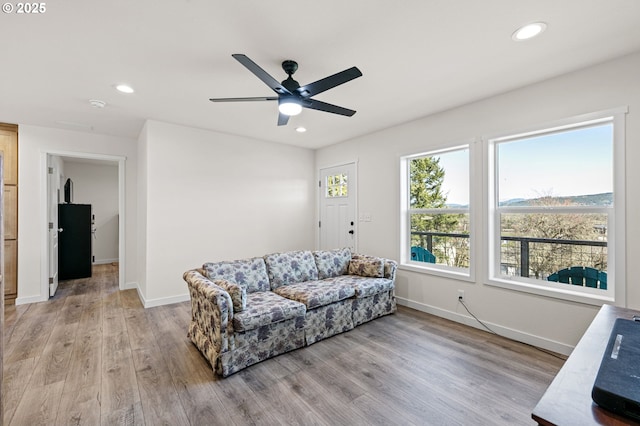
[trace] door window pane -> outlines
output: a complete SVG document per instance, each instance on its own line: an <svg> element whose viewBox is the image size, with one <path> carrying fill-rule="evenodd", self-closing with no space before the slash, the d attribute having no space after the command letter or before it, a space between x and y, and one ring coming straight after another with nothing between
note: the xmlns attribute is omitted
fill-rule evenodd
<svg viewBox="0 0 640 426"><path fill-rule="evenodd" d="M329 198L336 197L344 197L348 196L348 174L339 174L337 175L326 176L326 188L325 197Z"/></svg>

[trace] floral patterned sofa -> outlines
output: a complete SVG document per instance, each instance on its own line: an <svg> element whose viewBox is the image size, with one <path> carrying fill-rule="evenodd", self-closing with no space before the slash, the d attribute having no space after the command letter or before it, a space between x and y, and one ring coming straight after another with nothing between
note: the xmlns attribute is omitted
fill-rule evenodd
<svg viewBox="0 0 640 426"><path fill-rule="evenodd" d="M396 304L393 292L397 263L392 260L350 253L349 248L329 251L300 251L270 254L263 257L232 261L205 263L202 268L186 271L183 277L189 286L192 308L192 319L189 327L188 336L219 375L225 377L260 361L313 343L336 334L347 331L372 319L395 312Z"/></svg>

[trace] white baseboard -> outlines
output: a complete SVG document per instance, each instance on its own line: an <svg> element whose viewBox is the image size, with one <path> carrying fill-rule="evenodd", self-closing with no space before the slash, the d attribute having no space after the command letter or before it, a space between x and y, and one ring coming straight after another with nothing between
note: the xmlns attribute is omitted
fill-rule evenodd
<svg viewBox="0 0 640 426"><path fill-rule="evenodd" d="M29 304L34 303L43 302L48 300L48 296L49 295L45 296L37 295L39 296L21 297L16 298L15 303L17 305Z"/></svg>
<svg viewBox="0 0 640 426"><path fill-rule="evenodd" d="M106 264L112 263L116 263L120 261L119 260L118 258L113 258L115 259L102 259L96 260L92 263L95 265Z"/></svg>
<svg viewBox="0 0 640 426"><path fill-rule="evenodd" d="M566 344L537 336L492 323L483 320L484 323L501 336L568 356L573 351L574 347ZM396 296L397 304L463 324L486 331L487 330L472 317L432 306Z"/></svg>
<svg viewBox="0 0 640 426"><path fill-rule="evenodd" d="M138 287L137 283L135 282L127 282L129 283L125 283L123 288L121 289L124 290L137 289Z"/></svg>
<svg viewBox="0 0 640 426"><path fill-rule="evenodd" d="M139 288L137 288L139 297L144 307L145 308L149 308L177 303L185 302L190 300L190 296L188 292L182 295L153 299L146 299L141 293Z"/></svg>

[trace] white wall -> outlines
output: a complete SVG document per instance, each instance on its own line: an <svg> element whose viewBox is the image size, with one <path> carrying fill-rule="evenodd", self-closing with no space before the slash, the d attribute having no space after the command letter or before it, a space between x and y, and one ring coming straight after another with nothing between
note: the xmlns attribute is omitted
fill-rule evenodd
<svg viewBox="0 0 640 426"><path fill-rule="evenodd" d="M136 286L136 190L137 176L136 172L137 156L136 141L123 138L20 124L19 129L18 157L19 161L18 262L18 304L46 300L48 295L42 293L42 277L47 268L46 249L42 247L47 235L46 218L46 174L46 159L44 154L48 152L60 153L99 154L126 157L125 165L126 185L126 209L124 217L126 233L125 250L126 261L125 282L129 286Z"/></svg>
<svg viewBox="0 0 640 426"><path fill-rule="evenodd" d="M136 255L136 259L138 267L137 286L139 296L144 302L144 297L147 293L147 288L146 284L147 280L146 272L147 258L147 184L148 177L147 156L147 147L148 121L143 127L138 139L137 156L138 189L137 194L137 235L138 249Z"/></svg>
<svg viewBox="0 0 640 426"><path fill-rule="evenodd" d="M359 223L359 248L360 252L399 259L399 157L493 133L520 129L586 113L624 106L628 106L626 142L627 261L627 305L640 310L640 286L635 279L635 261L640 255L640 222L636 219L640 206L640 143L640 87L638 76L640 53L569 74L356 139L318 150L316 156L316 169L358 158L359 212L371 213L373 221ZM485 285L481 276L473 283L400 270L398 274L396 293L402 303L465 323L471 323L464 309L457 302L457 289L464 289L467 304L477 316L509 336L567 353L577 342L597 311L597 307L522 293ZM485 262L481 252L478 261Z"/></svg>
<svg viewBox="0 0 640 426"><path fill-rule="evenodd" d="M74 184L74 204L90 204L95 218L94 227L96 231L92 238L93 242L92 250L95 264L109 263L118 261L118 236L119 228L118 223L119 219L118 214L118 194L119 189L118 182L118 165L110 162L94 163L71 161L64 161L64 177L72 180Z"/></svg>
<svg viewBox="0 0 640 426"><path fill-rule="evenodd" d="M140 226L146 228L146 241L139 246L140 278L140 292L146 307L188 299L188 290L181 276L186 270L199 267L205 262L261 256L271 252L314 248L315 190L314 150L305 149L148 120L139 140L140 174L145 186L140 188Z"/></svg>

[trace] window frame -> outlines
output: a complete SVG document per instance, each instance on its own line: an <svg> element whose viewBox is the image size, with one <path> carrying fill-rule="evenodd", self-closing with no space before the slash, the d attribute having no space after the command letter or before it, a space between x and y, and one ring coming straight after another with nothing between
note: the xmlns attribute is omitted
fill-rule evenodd
<svg viewBox="0 0 640 426"><path fill-rule="evenodd" d="M625 218L626 212L625 195L625 115L628 109L625 107L580 115L550 123L534 126L526 130L517 132L507 132L483 137L485 169L483 191L486 197L486 222L484 240L487 250L485 284L560 299L595 305L613 303L622 305L626 304L625 275L626 256L625 251ZM611 122L613 130L613 207L574 206L568 207L546 207L544 211L562 213L608 213L608 222L607 261L608 289L604 293L583 287L560 285L524 277L506 277L500 274L500 265L501 257L500 214L513 212L522 213L539 213L543 208L519 208L499 207L497 196L498 192L497 171L498 164L496 147L499 143L597 125Z"/></svg>
<svg viewBox="0 0 640 426"><path fill-rule="evenodd" d="M473 188L473 177L477 175L476 166L477 146L480 141L473 139L421 152L400 156L400 269L450 278L474 283L476 279L476 243L475 232L477 222L475 216L476 197ZM410 164L411 160L423 157L439 155L467 149L468 151L469 183L469 208L410 209L409 191L410 187ZM420 213L449 214L468 214L469 220L469 268L453 267L446 265L412 261L410 252L411 236L411 215Z"/></svg>

